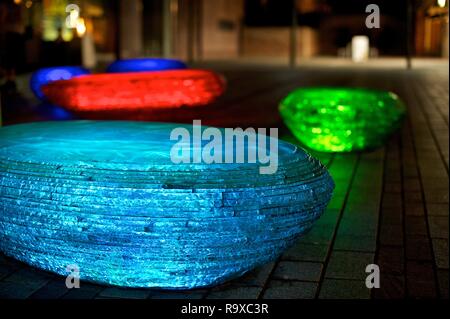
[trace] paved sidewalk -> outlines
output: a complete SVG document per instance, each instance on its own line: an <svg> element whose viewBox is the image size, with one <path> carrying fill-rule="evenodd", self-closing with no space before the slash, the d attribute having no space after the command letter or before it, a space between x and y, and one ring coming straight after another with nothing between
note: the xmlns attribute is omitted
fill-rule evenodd
<svg viewBox="0 0 450 319"><path fill-rule="evenodd" d="M449 115L448 66L440 68L426 66L416 70L348 68L328 69L315 66L293 70L280 67L264 67L252 66L241 69L223 65L218 68L228 78L228 90L225 96L203 113L175 114L158 114L158 120L189 122L194 118L201 119L203 124L231 127L280 127L283 139L297 143L281 122L277 109L278 102L294 87L316 85L359 86L390 90L400 95L408 106L408 116L402 129L384 147L368 153L348 154L314 154L328 166L336 184L335 194L325 213L312 230L278 260L224 285L208 289L172 292L153 290L108 287L82 282L80 289L67 290L63 278L32 268L0 255L0 298L136 298L234 298L238 299L281 298L448 298L448 233L449 187L448 170L449 160L448 121ZM32 101L24 100L22 105L33 112L29 113L6 109L7 123L40 119L45 119L45 115L38 115ZM381 288L370 290L365 287L366 266L373 263L379 264L381 273Z"/></svg>

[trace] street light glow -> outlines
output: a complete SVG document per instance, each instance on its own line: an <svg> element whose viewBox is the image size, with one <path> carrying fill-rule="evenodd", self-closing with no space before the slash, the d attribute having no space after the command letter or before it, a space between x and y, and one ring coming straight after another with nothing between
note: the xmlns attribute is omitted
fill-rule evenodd
<svg viewBox="0 0 450 319"><path fill-rule="evenodd" d="M80 38L81 37L86 33L86 26L85 22L83 18L78 18L77 22L76 23L76 28L77 34Z"/></svg>

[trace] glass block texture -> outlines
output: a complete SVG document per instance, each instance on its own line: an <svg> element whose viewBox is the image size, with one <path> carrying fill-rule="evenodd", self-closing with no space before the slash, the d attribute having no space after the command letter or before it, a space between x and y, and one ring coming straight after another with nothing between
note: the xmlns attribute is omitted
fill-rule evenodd
<svg viewBox="0 0 450 319"><path fill-rule="evenodd" d="M319 151L328 152L342 152L359 151L376 148L384 145L389 136L399 128L405 115L405 106L398 96L390 92L356 88L303 88L295 90L282 100L279 109L284 122L296 138L309 148Z"/></svg>
<svg viewBox="0 0 450 319"><path fill-rule="evenodd" d="M181 125L118 121L62 121L25 124L0 128L0 250L7 255L36 267L67 276L67 265L78 265L81 280L126 287L155 287L167 289L187 289L214 285L237 277L254 268L274 260L303 234L308 231L323 212L332 195L334 184L326 168L303 150L291 144L279 141L278 170L273 174L260 174L259 163L210 164L200 163L173 164L170 154L174 142L169 137L172 129ZM200 146L192 146L190 150L195 153Z"/></svg>

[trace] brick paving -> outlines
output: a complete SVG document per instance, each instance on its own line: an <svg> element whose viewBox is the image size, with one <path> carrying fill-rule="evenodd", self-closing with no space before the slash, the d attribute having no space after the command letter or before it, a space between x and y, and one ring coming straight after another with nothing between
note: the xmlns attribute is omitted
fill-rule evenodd
<svg viewBox="0 0 450 319"><path fill-rule="evenodd" d="M390 90L400 95L408 106L408 116L401 130L391 138L385 146L374 151L354 154L322 154L313 152L329 169L337 185L332 201L315 227L276 261L255 270L235 280L213 288L188 291L166 291L146 289L127 289L103 286L82 282L80 289L67 290L63 278L35 269L0 255L0 298L34 299L53 298L76 299L108 298L153 299L201 299L234 298L239 299L314 298L325 299L348 298L352 299L419 298L448 298L448 235L449 185L448 172L449 160L448 119L449 115L448 66L430 66L412 70L380 68L376 69L352 68L327 69L319 66L291 69L250 66L241 68L231 65L212 65L227 76L228 92L223 98L202 113L195 110L174 115L162 112L155 115L158 120L189 122L194 118L205 124L227 127L279 127L283 140L298 143L281 123L277 110L279 100L295 87L313 85L359 86ZM46 119L34 106L34 102L21 98L20 103L28 112L13 111L10 106L19 102L4 101L3 105L6 124L10 123ZM371 290L365 287L366 266L373 263L379 264L381 275L381 288Z"/></svg>

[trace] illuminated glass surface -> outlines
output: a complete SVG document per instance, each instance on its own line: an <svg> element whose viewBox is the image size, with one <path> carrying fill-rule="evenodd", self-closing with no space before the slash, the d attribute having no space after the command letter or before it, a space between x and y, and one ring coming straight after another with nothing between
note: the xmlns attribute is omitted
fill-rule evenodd
<svg viewBox="0 0 450 319"><path fill-rule="evenodd" d="M155 58L141 58L139 59L130 59L118 60L110 64L107 69L108 73L137 72L148 71L161 71L165 70L186 69L187 66L181 61L173 59Z"/></svg>
<svg viewBox="0 0 450 319"><path fill-rule="evenodd" d="M47 84L55 81L62 80L67 80L77 76L89 74L91 72L81 67L73 66L63 66L59 67L55 67L39 69L32 74L30 81L30 87L33 92L37 98L41 100L47 99L42 91L42 87Z"/></svg>
<svg viewBox="0 0 450 319"><path fill-rule="evenodd" d="M172 164L169 153L175 142L169 140L170 130L181 125L117 121L66 121L26 124L0 128L0 250L6 254L36 267L67 276L66 266L75 264L79 267L81 280L131 287L158 287L172 289L192 288L213 285L238 276L258 266L274 260L312 226L322 213L330 199L334 185L329 173L320 162L292 144L279 141L278 171L271 175L260 175L258 163L226 164ZM184 126L191 132L193 126Z"/></svg>
<svg viewBox="0 0 450 319"><path fill-rule="evenodd" d="M400 127L405 114L405 108L403 103L395 93L357 88L301 88L290 93L280 104L280 113L284 121L295 137L308 147L315 150L327 152L345 152L372 149L383 145L389 136Z"/></svg>
<svg viewBox="0 0 450 319"><path fill-rule="evenodd" d="M51 102L73 111L89 112L110 111L148 110L165 108L192 107L204 105L214 101L218 96L222 95L225 89L225 80L219 75L211 71L191 69L187 70L176 70L148 72L97 74L75 78L65 81L52 82L43 88L45 94Z"/></svg>

